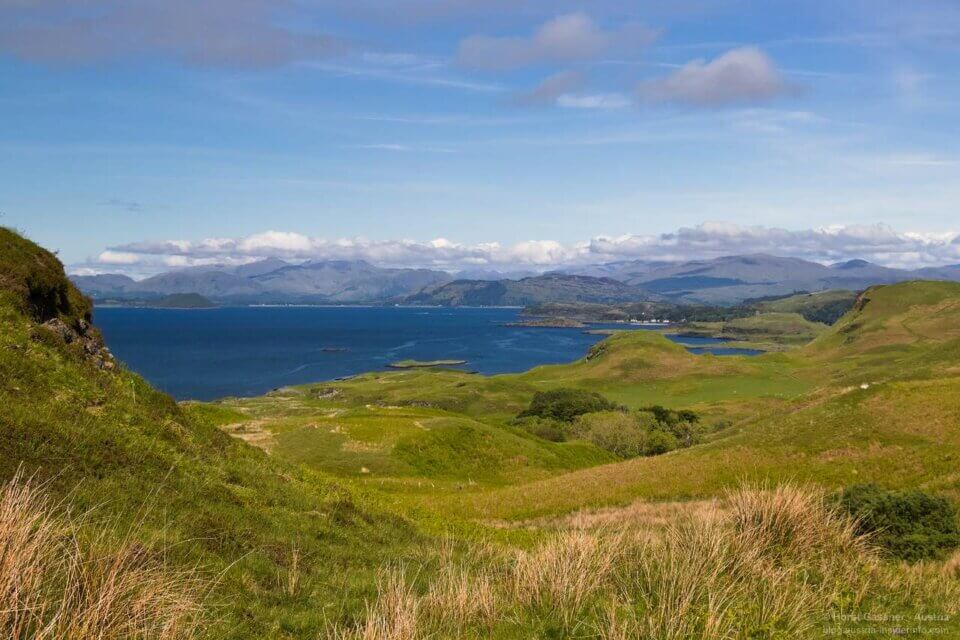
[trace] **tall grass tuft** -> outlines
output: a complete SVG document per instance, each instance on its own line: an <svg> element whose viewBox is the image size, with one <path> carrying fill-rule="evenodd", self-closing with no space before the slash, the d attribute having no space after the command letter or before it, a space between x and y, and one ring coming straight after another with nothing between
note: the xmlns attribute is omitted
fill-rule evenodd
<svg viewBox="0 0 960 640"><path fill-rule="evenodd" d="M519 554L515 559L510 576L512 602L520 606L535 607L562 621L564 627L572 626L604 586L608 584L624 548L622 544L623 534L615 531L603 531L592 533L580 530L565 532L534 551Z"/></svg>
<svg viewBox="0 0 960 640"><path fill-rule="evenodd" d="M364 622L358 626L345 628L335 626L328 635L337 640L416 640L422 637L420 627L421 601L416 594L411 583L408 583L403 570L398 567L382 571L378 584L378 596L376 601L368 606Z"/></svg>
<svg viewBox="0 0 960 640"><path fill-rule="evenodd" d="M69 512L45 498L42 487L18 474L11 481L0 487L0 635L12 640L180 640L195 637L202 619L201 604L208 585L197 572L170 569L159 554L128 540L117 543L113 532L71 517Z"/></svg>

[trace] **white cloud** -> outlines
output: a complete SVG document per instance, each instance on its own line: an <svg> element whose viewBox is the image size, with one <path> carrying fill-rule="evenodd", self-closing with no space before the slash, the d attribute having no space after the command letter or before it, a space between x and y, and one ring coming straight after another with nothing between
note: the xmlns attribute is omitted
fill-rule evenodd
<svg viewBox="0 0 960 640"><path fill-rule="evenodd" d="M136 264L141 260L141 256L137 253L120 251L107 250L100 253L98 257L98 262L110 265L129 265Z"/></svg>
<svg viewBox="0 0 960 640"><path fill-rule="evenodd" d="M586 241L566 244L553 240L531 240L504 246L498 242L467 244L443 238L422 242L410 240L371 240L363 238L323 239L292 232L270 231L241 238L188 241L140 242L107 249L93 263L74 265L72 272L114 270L142 272L164 268L222 264L237 265L271 257L295 261L336 259L343 260L365 260L381 266L437 268L453 271L467 267L526 268L541 270L560 267L633 259L678 261L757 253L796 257L824 263L859 258L890 266L913 267L960 263L960 232L952 230L936 232L901 232L884 225L852 225L800 230L718 223L708 223L663 234L634 234L618 236L598 236Z"/></svg>
<svg viewBox="0 0 960 640"><path fill-rule="evenodd" d="M715 107L727 105L768 101L784 93L787 88L782 75L774 62L761 49L754 47L742 47L730 50L709 62L701 59L691 61L666 77L641 84L639 94L642 101L684 104L702 107Z"/></svg>
<svg viewBox="0 0 960 640"><path fill-rule="evenodd" d="M657 32L633 22L616 31L605 31L583 12L577 12L556 17L543 24L532 35L525 37L499 37L476 35L464 39L460 44L457 56L458 62L464 67L488 70L505 70L538 65L567 64L594 60L615 49L638 49L649 45L655 38Z"/></svg>

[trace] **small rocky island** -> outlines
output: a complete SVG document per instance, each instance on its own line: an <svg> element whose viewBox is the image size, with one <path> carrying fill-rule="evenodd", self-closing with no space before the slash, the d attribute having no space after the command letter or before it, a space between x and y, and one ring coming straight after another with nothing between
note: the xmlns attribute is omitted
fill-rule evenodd
<svg viewBox="0 0 960 640"><path fill-rule="evenodd" d="M511 327L557 328L583 328L587 326L584 323L578 320L562 317L539 317L526 320L505 323L504 326Z"/></svg>
<svg viewBox="0 0 960 640"><path fill-rule="evenodd" d="M403 360L389 364L388 367L395 369L405 369L426 368L450 366L454 366L466 364L467 360L445 359L426 361L410 360Z"/></svg>

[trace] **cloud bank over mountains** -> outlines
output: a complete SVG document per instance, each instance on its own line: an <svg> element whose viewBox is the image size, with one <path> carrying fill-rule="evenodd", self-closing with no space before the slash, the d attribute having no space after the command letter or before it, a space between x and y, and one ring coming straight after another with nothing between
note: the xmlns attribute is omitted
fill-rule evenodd
<svg viewBox="0 0 960 640"><path fill-rule="evenodd" d="M269 231L239 238L212 238L200 240L143 241L110 247L86 263L71 265L73 274L116 272L144 275L172 268L219 264L238 265L274 257L290 261L363 260L379 266L402 267L424 267L454 271L475 268L548 270L554 268L632 260L680 261L760 253L801 258L823 264L859 258L890 267L912 268L960 263L960 232L950 231L927 233L898 231L886 225L842 226L802 230L720 223L707 223L662 234L610 236L597 236L585 241L566 244L552 240L534 240L505 245L497 242L468 244L441 238L429 241L313 238L296 232Z"/></svg>

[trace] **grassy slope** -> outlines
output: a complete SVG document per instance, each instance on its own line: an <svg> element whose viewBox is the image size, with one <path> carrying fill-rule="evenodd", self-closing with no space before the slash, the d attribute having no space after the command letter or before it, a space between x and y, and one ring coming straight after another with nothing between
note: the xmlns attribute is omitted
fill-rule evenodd
<svg viewBox="0 0 960 640"><path fill-rule="evenodd" d="M822 309L831 305L852 304L857 294L851 291L840 289L804 294L799 294L781 299L759 302L755 306L764 312L775 312L805 314L813 314Z"/></svg>
<svg viewBox="0 0 960 640"><path fill-rule="evenodd" d="M558 444L543 441L519 430L493 425L455 412L437 408L364 403L365 397L353 398L344 395L331 399L317 399L323 388L303 387L279 391L261 398L228 400L219 405L239 412L242 420L271 433L268 448L298 461L308 463L340 475L356 477L416 477L459 482L473 480L497 484L541 477L553 470L568 470L610 461L612 457L591 446L574 443ZM388 379L385 374L376 374L376 379Z"/></svg>
<svg viewBox="0 0 960 640"><path fill-rule="evenodd" d="M140 534L145 540L160 534L169 544L172 563L199 564L205 572L222 576L210 599L215 623L208 636L221 638L301 637L316 635L329 619L360 613L363 599L371 594L376 567L388 558L395 559L410 553L422 538L409 522L387 513L355 490L318 473L277 460L224 434L213 423L223 420L219 409L182 408L131 373L99 370L85 355L78 344L66 345L61 338L37 324L38 317L58 316L73 325L83 318L89 305L67 282L55 257L7 231L0 229L0 263L4 267L0 289L0 453L0 480L10 479L20 466L49 480L49 489L80 511L94 509L94 516L117 520L122 527L141 521ZM298 555L299 588L287 593L279 585L289 578L294 555ZM19 271L9 265L35 265ZM324 609L323 603L336 603L336 609Z"/></svg>
<svg viewBox="0 0 960 640"><path fill-rule="evenodd" d="M451 500L457 508L474 517L517 518L566 512L580 508L623 503L639 498L671 499L709 495L745 480L805 479L834 487L868 480L895 487L923 486L957 494L960 490L960 475L955 470L960 451L960 294L959 284L922 282L873 288L863 296L867 301L826 334L801 351L787 355L758 357L758 361L780 358L781 374L819 382L810 392L781 404L755 404L757 415L740 421L709 444L655 458L640 459L581 471L519 488L503 489L477 497Z"/></svg>

